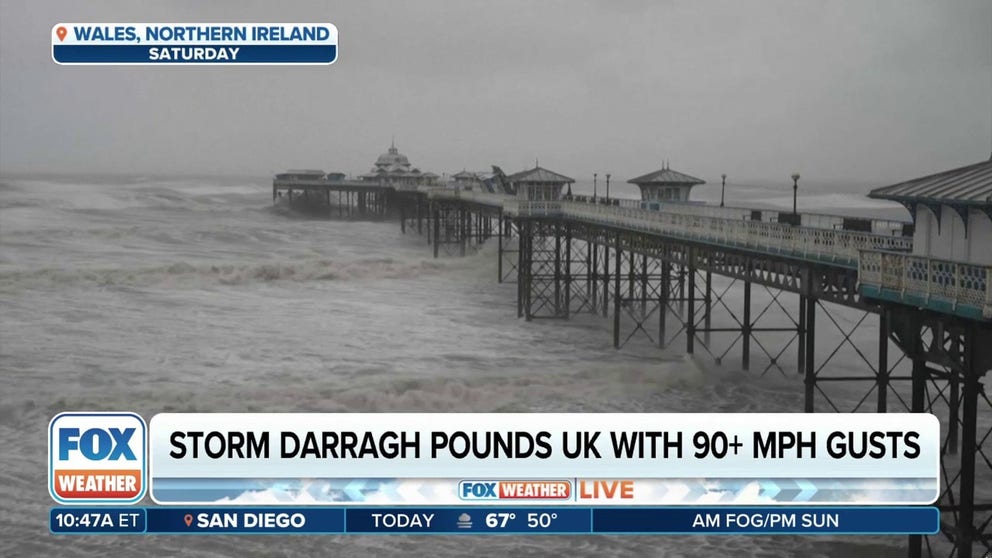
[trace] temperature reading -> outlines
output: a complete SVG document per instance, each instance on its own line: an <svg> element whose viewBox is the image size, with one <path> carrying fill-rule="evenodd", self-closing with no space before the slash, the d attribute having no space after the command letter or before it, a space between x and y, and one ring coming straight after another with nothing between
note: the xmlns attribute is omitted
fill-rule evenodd
<svg viewBox="0 0 992 558"><path fill-rule="evenodd" d="M528 513L527 518L527 526L530 528L549 528L553 520L557 519L558 515L557 513Z"/></svg>
<svg viewBox="0 0 992 558"><path fill-rule="evenodd" d="M490 513L486 515L485 523L488 528L505 528L510 521L516 519L516 513L511 513L502 512L498 513Z"/></svg>

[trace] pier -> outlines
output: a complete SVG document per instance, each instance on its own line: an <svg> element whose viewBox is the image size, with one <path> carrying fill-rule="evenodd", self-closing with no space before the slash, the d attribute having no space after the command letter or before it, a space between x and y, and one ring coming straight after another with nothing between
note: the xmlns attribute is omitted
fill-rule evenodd
<svg viewBox="0 0 992 558"><path fill-rule="evenodd" d="M676 347L756 375L776 374L799 377L805 412L923 412L936 414L944 425L941 468L941 532L935 536L910 536L908 556L979 557L992 550L992 500L976 495L976 486L992 484L992 432L978 418L992 413L992 403L982 381L992 361L992 160L872 191L870 196L902 202L914 217L912 223L683 203L682 193L657 187L659 178L642 177L655 193L638 201L570 195L572 178L538 167L507 176L497 169L473 191L413 183L304 176L276 176L272 196L314 200L331 215L398 220L403 231L424 235L435 257L464 255L485 241L497 243L497 282L516 282L516 314L523 320L566 320L582 312L609 319L613 346L619 350L636 338L661 347ZM863 394L854 408L845 408L834 394L839 389ZM861 367L853 372L837 365L838 352L859 356ZM663 199L668 191L680 201Z"/></svg>

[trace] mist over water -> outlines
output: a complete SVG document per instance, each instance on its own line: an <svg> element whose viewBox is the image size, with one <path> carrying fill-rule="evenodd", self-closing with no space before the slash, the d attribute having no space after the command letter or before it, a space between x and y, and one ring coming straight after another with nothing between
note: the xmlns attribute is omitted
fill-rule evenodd
<svg viewBox="0 0 992 558"><path fill-rule="evenodd" d="M499 411L625 412L796 411L802 409L802 387L794 374L741 374L736 359L718 367L709 356L684 357L681 342L664 351L637 337L620 352L613 350L608 320L584 313L566 321L524 321L516 319L515 284L497 284L495 246L488 245L464 258L432 259L425 238L401 233L398 224L304 218L270 206L267 180L127 178L0 178L0 447L0 492L0 555L121 556L182 554L186 556L357 555L692 556L900 556L905 537L377 537L52 537L47 532L46 440L48 419L63 410L131 410L148 417L159 412L252 412ZM817 202L824 211L863 199L860 193L832 194ZM864 370L856 355L840 354L840 369ZM849 404L861 394L837 395ZM744 190L735 190L734 199L746 199Z"/></svg>

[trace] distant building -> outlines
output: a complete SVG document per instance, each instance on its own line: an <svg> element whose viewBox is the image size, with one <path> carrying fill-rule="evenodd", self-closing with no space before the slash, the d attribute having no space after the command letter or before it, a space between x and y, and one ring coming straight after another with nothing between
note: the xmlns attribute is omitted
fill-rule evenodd
<svg viewBox="0 0 992 558"><path fill-rule="evenodd" d="M992 177L992 159L982 162L903 182L871 191L868 197L899 202L909 210L915 224L913 244L913 255L937 259L953 260L981 265L992 265Z"/></svg>
<svg viewBox="0 0 992 558"><path fill-rule="evenodd" d="M448 185L460 190L478 190L482 189L482 179L479 173L464 170L462 171L451 175L451 180Z"/></svg>
<svg viewBox="0 0 992 558"><path fill-rule="evenodd" d="M666 164L662 169L628 180L628 182L637 185L640 189L643 201L660 201L685 202L689 200L691 190L693 186L706 183L703 180L672 170Z"/></svg>
<svg viewBox="0 0 992 558"><path fill-rule="evenodd" d="M359 177L364 181L390 185L414 186L425 185L436 185L439 177L434 173L422 172L417 168L413 167L406 156L398 152L395 144L391 144L387 152L379 156L370 172Z"/></svg>
<svg viewBox="0 0 992 558"><path fill-rule="evenodd" d="M537 166L532 169L519 172L506 177L514 187L517 198L522 200L537 201L545 201L560 200L563 186L575 183L574 179Z"/></svg>

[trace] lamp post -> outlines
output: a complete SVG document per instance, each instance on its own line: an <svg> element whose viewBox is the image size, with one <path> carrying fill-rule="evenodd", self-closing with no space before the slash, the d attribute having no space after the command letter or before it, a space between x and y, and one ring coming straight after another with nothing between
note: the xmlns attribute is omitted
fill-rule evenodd
<svg viewBox="0 0 992 558"><path fill-rule="evenodd" d="M721 198L720 207L724 207L724 203L725 185L727 176L726 172L721 175L722 179L721 194Z"/></svg>
<svg viewBox="0 0 992 558"><path fill-rule="evenodd" d="M609 191L610 179L611 175L612 174L608 173L606 175L606 198L608 203L610 198Z"/></svg>
<svg viewBox="0 0 992 558"><path fill-rule="evenodd" d="M800 177L799 173L793 173L791 176L794 182L793 187L794 192L793 203L793 214L795 220L797 213L797 199L798 181Z"/></svg>
<svg viewBox="0 0 992 558"><path fill-rule="evenodd" d="M594 173L594 187L593 202L597 201L596 200L597 194L597 187L598 173Z"/></svg>

